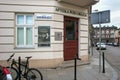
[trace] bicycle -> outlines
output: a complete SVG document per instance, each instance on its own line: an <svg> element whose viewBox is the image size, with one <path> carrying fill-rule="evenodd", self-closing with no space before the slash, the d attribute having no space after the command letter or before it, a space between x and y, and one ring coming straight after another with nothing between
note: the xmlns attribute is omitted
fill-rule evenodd
<svg viewBox="0 0 120 80"><path fill-rule="evenodd" d="M10 66L7 67L10 71L13 79L16 80L18 80L19 77L23 78L27 80L43 80L43 78L42 74L38 69L34 68L29 68L29 59L33 57L32 56L26 57L24 58L27 58L25 62L26 63L20 63L20 65L18 65L18 62L14 59L11 58L16 54L12 54L7 61L9 63L11 59L12 61L11 63ZM23 67L22 68L22 69L21 68L19 72L19 66ZM23 69L24 67L24 70L21 70ZM20 75L20 73L21 73L21 74Z"/></svg>

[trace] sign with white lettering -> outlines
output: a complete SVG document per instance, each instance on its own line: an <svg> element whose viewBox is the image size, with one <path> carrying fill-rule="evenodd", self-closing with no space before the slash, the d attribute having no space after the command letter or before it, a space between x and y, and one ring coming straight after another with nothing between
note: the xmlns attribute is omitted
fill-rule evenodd
<svg viewBox="0 0 120 80"><path fill-rule="evenodd" d="M105 10L107 11L103 11L94 13L91 14L91 24L97 24L110 23L110 10Z"/></svg>
<svg viewBox="0 0 120 80"><path fill-rule="evenodd" d="M47 20L45 19L49 20L52 19L52 15L48 14L36 14L36 19L39 20Z"/></svg>

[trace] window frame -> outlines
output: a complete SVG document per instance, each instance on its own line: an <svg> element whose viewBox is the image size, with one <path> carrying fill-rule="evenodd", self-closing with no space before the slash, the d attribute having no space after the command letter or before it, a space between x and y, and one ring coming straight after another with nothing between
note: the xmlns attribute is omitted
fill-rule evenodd
<svg viewBox="0 0 120 80"><path fill-rule="evenodd" d="M15 18L16 16L16 26L15 24L16 28L16 47L19 48L34 48L34 14L16 14ZM18 31L18 28L23 28L24 30L24 41L23 45L18 45L18 37L17 39L18 33L17 35ZM26 38L26 32L27 28L32 28L32 45L27 45L26 41L27 39L26 40L27 36ZM24 17L24 23L22 24L17 24L17 18L18 20L17 16L19 15L23 15ZM32 19L33 23L31 24L26 24L27 18L26 20L26 16L27 16L30 15L33 17L33 21Z"/></svg>

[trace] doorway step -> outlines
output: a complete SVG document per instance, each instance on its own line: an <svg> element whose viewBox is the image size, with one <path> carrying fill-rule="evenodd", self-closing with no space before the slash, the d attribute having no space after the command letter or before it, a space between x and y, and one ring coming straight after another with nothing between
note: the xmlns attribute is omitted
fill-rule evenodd
<svg viewBox="0 0 120 80"><path fill-rule="evenodd" d="M65 68L74 67L74 60L70 60L69 61L65 61L58 67L62 68ZM77 60L77 66L85 65L90 64L90 63L89 59L88 61L83 61Z"/></svg>

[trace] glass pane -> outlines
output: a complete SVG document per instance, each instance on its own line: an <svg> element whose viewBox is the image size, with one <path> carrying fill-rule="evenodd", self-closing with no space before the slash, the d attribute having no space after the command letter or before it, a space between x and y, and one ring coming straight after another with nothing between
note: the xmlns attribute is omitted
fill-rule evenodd
<svg viewBox="0 0 120 80"><path fill-rule="evenodd" d="M32 36L33 38L33 33L32 28L26 28L26 45L32 45L33 43L33 39Z"/></svg>
<svg viewBox="0 0 120 80"><path fill-rule="evenodd" d="M22 15L17 15L17 24L22 25L24 24L24 16Z"/></svg>
<svg viewBox="0 0 120 80"><path fill-rule="evenodd" d="M26 18L26 24L30 25L33 24L33 16L31 15L27 15Z"/></svg>
<svg viewBox="0 0 120 80"><path fill-rule="evenodd" d="M50 27L48 26L42 26L38 27L38 46L50 46Z"/></svg>
<svg viewBox="0 0 120 80"><path fill-rule="evenodd" d="M24 45L24 28L17 28L17 45Z"/></svg>
<svg viewBox="0 0 120 80"><path fill-rule="evenodd" d="M75 40L75 26L74 21L69 20L67 21L66 22L66 40Z"/></svg>

